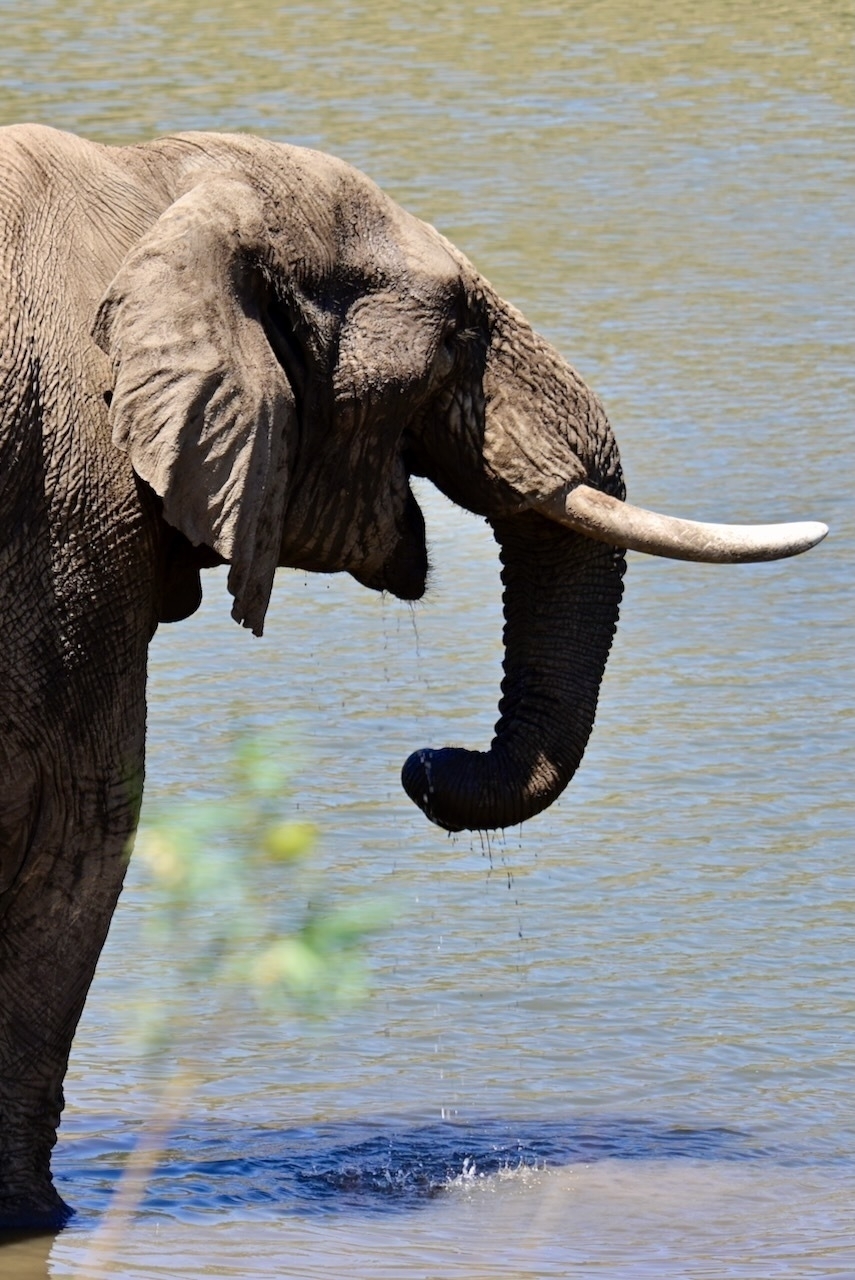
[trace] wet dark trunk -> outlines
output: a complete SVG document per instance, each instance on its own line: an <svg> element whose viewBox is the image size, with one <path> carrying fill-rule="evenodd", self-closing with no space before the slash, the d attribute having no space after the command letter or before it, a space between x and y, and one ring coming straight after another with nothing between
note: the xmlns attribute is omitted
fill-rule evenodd
<svg viewBox="0 0 855 1280"><path fill-rule="evenodd" d="M570 781L582 757L594 720L599 688L617 620L625 561L621 552L554 525L532 513L493 522L503 565L506 652L499 721L488 753L455 748L417 751L405 763L402 779L406 791L435 823L450 830L502 828L522 822L550 805Z"/></svg>

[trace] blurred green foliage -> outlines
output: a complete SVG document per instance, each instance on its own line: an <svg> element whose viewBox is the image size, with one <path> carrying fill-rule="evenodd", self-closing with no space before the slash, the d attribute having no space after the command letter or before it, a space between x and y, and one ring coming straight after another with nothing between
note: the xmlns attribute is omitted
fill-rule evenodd
<svg viewBox="0 0 855 1280"><path fill-rule="evenodd" d="M169 959L170 980L196 990L200 983L218 992L223 1005L251 998L274 1013L319 1016L334 1003L355 1001L367 992L365 944L368 936L388 925L392 915L391 902L337 900L328 875L318 868L318 827L290 815L292 765L289 752L277 739L246 735L241 738L230 762L227 799L190 801L147 814L136 841L134 860L142 865L148 900L144 928L146 945ZM163 1051L177 1038L175 1000L166 1005L149 994L137 1011L134 1028L147 1053Z"/></svg>

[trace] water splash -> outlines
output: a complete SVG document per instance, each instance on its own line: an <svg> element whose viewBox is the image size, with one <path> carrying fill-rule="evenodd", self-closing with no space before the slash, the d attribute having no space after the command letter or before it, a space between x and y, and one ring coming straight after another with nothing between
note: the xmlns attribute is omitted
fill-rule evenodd
<svg viewBox="0 0 855 1280"><path fill-rule="evenodd" d="M288 1130L217 1126L214 1131L202 1122L186 1125L170 1136L166 1152L151 1179L140 1212L190 1221L226 1211L254 1214L381 1213L417 1210L450 1190L465 1189L492 1177L531 1176L550 1168L610 1160L726 1161L758 1159L775 1154L754 1144L746 1134L719 1126L691 1127L638 1119L595 1117L557 1121L515 1121L495 1119L444 1120L407 1127L399 1121L354 1121ZM128 1132L113 1138L67 1143L57 1162L57 1180L62 1194L80 1209L78 1225L89 1225L107 1209L133 1137Z"/></svg>

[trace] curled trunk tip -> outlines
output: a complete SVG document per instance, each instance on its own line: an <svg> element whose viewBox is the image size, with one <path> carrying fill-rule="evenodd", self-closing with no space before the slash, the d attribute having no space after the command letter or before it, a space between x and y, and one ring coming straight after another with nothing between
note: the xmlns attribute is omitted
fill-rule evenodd
<svg viewBox="0 0 855 1280"><path fill-rule="evenodd" d="M447 773L447 765L443 768L441 758L458 749L449 748L439 751L426 748L413 752L403 765L401 776L402 786L409 797L425 814L435 824L453 833L465 829L466 825L437 794L435 782L435 767L438 762L440 773Z"/></svg>
<svg viewBox="0 0 855 1280"><path fill-rule="evenodd" d="M545 758L538 758L525 780L517 777L508 762L498 763L494 753L447 747L442 749L423 748L411 754L403 766L401 780L407 794L432 822L451 833L466 830L488 830L518 825L545 809L557 798L570 778L560 776Z"/></svg>

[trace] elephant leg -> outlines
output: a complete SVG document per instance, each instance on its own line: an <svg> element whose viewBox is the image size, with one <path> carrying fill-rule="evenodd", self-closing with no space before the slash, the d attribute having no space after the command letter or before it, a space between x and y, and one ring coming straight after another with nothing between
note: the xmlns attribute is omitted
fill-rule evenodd
<svg viewBox="0 0 855 1280"><path fill-rule="evenodd" d="M141 760L136 778L130 778L125 762L120 770L80 764L79 747L62 753L65 765L52 768L21 753L16 768L17 813L35 815L22 850L20 823L16 833L18 844L5 864L13 872L0 887L0 1228L42 1228L62 1226L70 1212L52 1185L49 1162L63 1105L62 1086L72 1041L123 880L129 840L137 817Z"/></svg>

